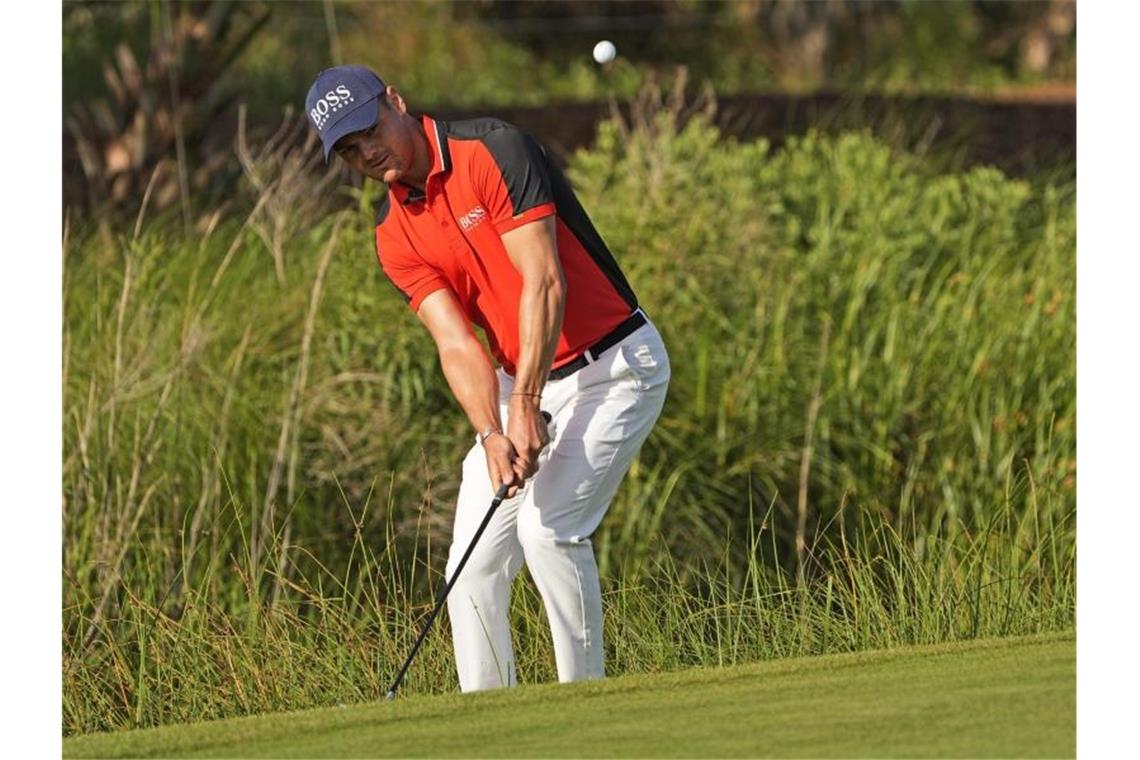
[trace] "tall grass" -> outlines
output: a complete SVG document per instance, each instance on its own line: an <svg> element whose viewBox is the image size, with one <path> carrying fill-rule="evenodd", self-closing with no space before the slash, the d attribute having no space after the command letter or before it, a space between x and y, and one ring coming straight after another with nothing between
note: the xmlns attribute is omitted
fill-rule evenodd
<svg viewBox="0 0 1140 760"><path fill-rule="evenodd" d="M664 547L641 578L616 578L605 592L607 667L609 674L658 672L693 666L723 666L765 659L1067 629L1073 624L1074 544L1060 525L1039 521L1049 507L1035 502L1033 526L1025 533L1004 503L984 531L951 540L939 533L922 535L923 553L890 526L861 519L855 535L816 540L808 549L814 566L800 582L764 561L774 533L759 515L744 540L750 559L739 568L729 539L718 556L700 559L700 584L686 583L673 555ZM141 574L121 588L125 598L117 617L99 623L103 643L85 654L74 639L64 641L64 729L69 733L195 721L260 712L376 700L384 694L427 615L433 595L409 596L410 574L424 573L436 589L444 580L423 554L401 557L394 541L377 546L357 533L344 569L265 568L261 579L242 572L250 557L215 558L200 586L186 590L176 614L170 614L158 592L164 579ZM520 683L557 681L548 627L539 596L523 571L515 583L512 616ZM445 617L420 652L404 686L404 693L440 693L458 689ZM214 597L213 576L229 572L240 578L247 603L239 609ZM274 603L256 590L266 580L285 583L284 595Z"/></svg>
<svg viewBox="0 0 1140 760"><path fill-rule="evenodd" d="M669 345L675 374L663 416L594 538L607 589L609 672L643 671L754 658L1064 628L1073 623L1075 429L1075 191L1070 181L1016 182L989 168L950 172L859 133L803 136L773 154L766 144L723 141L703 117L679 126L678 108L644 107L628 122L603 124L594 148L575 157L571 179ZM66 733L374 698L404 653L440 579L461 460L472 434L441 379L431 341L375 266L370 224L376 189L366 185L352 209L323 217L285 210L261 197L244 212L209 214L193 235L157 220L122 231L71 230L65 248L63 634ZM515 608L520 680L553 679L548 634L535 593L520 579ZM409 679L409 692L454 688L447 633L440 631L427 643ZM273 207L272 239L260 234Z"/></svg>

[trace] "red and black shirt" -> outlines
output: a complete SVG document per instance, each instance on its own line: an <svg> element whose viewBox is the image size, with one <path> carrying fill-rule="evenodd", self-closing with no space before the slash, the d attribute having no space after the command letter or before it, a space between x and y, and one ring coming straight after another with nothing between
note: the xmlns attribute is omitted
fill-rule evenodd
<svg viewBox="0 0 1140 760"><path fill-rule="evenodd" d="M383 270L415 311L427 295L448 287L469 319L485 331L493 356L513 376L519 355L518 312L523 280L510 260L500 236L508 230L556 214L557 248L566 284L565 311L552 368L573 360L637 310L637 299L613 257L586 214L560 170L533 138L502 120L487 118L445 123L425 116L421 119L434 157L423 191L395 182L378 209L376 221L377 253Z"/></svg>

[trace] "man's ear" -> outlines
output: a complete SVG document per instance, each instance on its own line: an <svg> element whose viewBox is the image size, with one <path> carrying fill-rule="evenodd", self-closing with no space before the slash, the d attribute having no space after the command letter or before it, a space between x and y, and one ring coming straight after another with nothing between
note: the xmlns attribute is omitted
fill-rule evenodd
<svg viewBox="0 0 1140 760"><path fill-rule="evenodd" d="M394 85L388 85L385 92L387 101L390 106L399 113L403 114L407 112L407 106L402 96Z"/></svg>

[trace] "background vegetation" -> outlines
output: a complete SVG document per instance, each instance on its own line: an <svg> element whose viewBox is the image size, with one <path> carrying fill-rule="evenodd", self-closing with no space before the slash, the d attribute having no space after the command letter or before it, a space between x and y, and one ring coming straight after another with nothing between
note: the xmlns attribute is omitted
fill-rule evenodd
<svg viewBox="0 0 1140 760"><path fill-rule="evenodd" d="M65 204L88 212L132 214L149 186L155 209L179 203L187 225L193 204L210 210L231 194L240 173L233 159L234 134L244 129L265 138L281 124L283 114L300 112L306 87L317 71L341 61L370 65L406 93L413 110L531 106L632 97L651 81L671 80L677 67L686 67L693 90L709 85L720 95L767 91L839 90L856 99L861 93L994 94L1055 83L1071 95L1075 78L1075 4L1069 0L931 2L927 0L777 0L596 2L592 0L387 2L185 0L107 3L96 0L71 0L63 5ZM613 63L599 67L589 56L595 42L603 37L616 41L620 55Z"/></svg>
<svg viewBox="0 0 1140 760"><path fill-rule="evenodd" d="M764 0L638 0L630 3L583 0L448 2L332 2L302 0L286 3L246 2L238 13L254 19L267 12L267 23L227 73L226 84L239 90L252 109L267 109L273 117L284 103L298 104L315 71L337 62L362 62L416 96L419 106L544 104L557 99L594 99L615 92L633 96L647 71L667 72L682 62L696 81L710 81L721 95L756 90L821 87L923 91L990 91L1000 87L1075 78L1075 8L1072 3L1043 0L1027 2L929 2L906 0L791 2ZM228 3L174 2L167 9L150 2L103 3L72 0L64 4L64 108L97 93L104 85L102 64L108 49L123 41L141 58L163 40L166 16L176 27L179 16L208 16L210 6ZM622 61L617 67L600 68L589 58L594 43L604 37L616 42Z"/></svg>
<svg viewBox="0 0 1140 760"><path fill-rule="evenodd" d="M1073 622L1074 498L1074 186L1010 180L991 168L942 173L865 135L805 136L772 155L763 141L735 145L698 116L678 130L675 109L645 101L633 123L603 123L595 148L576 157L571 178L670 345L676 369L665 412L594 540L609 596L611 663L618 672L917 641L1062 629ZM430 339L382 279L371 250L370 209L377 187L356 193L357 210L308 220L299 207L277 248L246 219L222 219L189 237L158 220L110 238L78 228L65 244L65 729L71 732L375 697L398 662L440 579L460 461L471 434L441 378ZM553 672L537 598L525 590L519 600L521 678L547 678ZM408 688L438 690L452 685L446 634L439 631Z"/></svg>
<svg viewBox="0 0 1140 760"><path fill-rule="evenodd" d="M862 87L984 88L1068 75L1073 65L1063 3L744 3L524 4L75 3L64 4L65 107L88 202L69 208L64 231L63 731L67 734L373 699L386 689L441 581L461 457L472 434L444 384L430 339L378 271L372 241L372 208L384 187L351 185L323 166L303 122L277 121L316 69L335 59L370 62L429 102L497 104L637 92L628 115L600 123L594 145L573 157L568 174L669 345L675 371L665 411L594 540L605 584L608 668L619 673L1072 628L1075 586L1075 174L1069 164L1021 180L854 130L793 136L781 148L724 138L713 125L714 98L641 86L675 55L715 89L852 84ZM553 680L555 672L541 602L522 574L513 604L520 681ZM411 670L408 692L456 689L445 619ZM606 70L584 60L603 28L628 58ZM273 134L252 128L259 113L283 125Z"/></svg>

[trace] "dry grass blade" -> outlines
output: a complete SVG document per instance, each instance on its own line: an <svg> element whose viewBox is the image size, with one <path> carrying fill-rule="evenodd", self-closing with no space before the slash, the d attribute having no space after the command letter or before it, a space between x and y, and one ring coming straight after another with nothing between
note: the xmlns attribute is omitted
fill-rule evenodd
<svg viewBox="0 0 1140 760"><path fill-rule="evenodd" d="M346 216L338 216L323 250L311 290L308 309L305 320L300 350L300 357L294 381L289 390L282 414L277 446L270 469L260 517L254 524L258 531L251 538L253 558L261 557L262 540L276 532L276 507L283 475L286 481L285 501L291 504L293 500L299 451L298 442L302 408L301 399L306 388L312 340L326 272L336 248L340 229Z"/></svg>
<svg viewBox="0 0 1140 760"><path fill-rule="evenodd" d="M821 332L817 370L806 415L804 430L804 440L800 464L795 543L797 563L797 579L802 585L804 577L804 560L807 549L806 532L808 509L808 487L816 423L822 401L822 383L827 364L827 355L831 326L830 319L825 318Z"/></svg>

